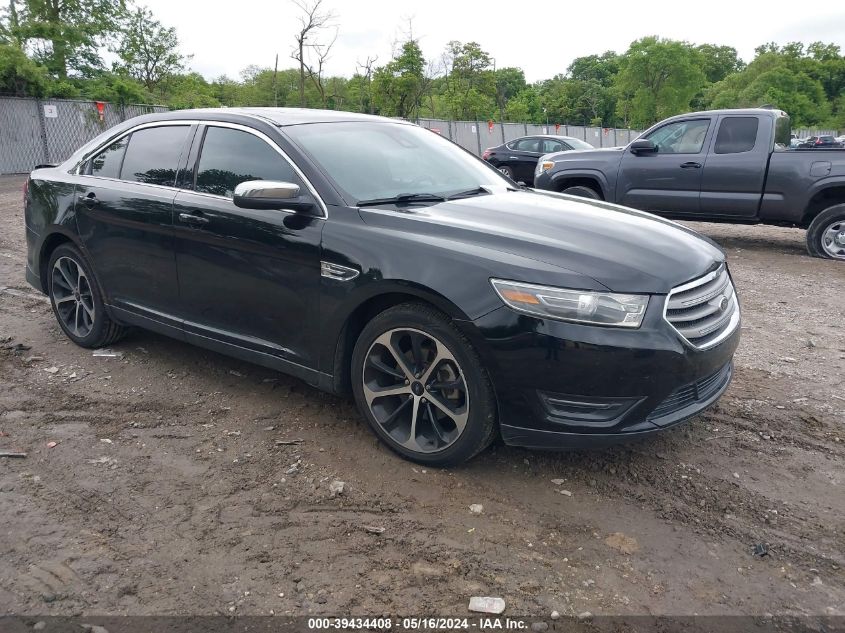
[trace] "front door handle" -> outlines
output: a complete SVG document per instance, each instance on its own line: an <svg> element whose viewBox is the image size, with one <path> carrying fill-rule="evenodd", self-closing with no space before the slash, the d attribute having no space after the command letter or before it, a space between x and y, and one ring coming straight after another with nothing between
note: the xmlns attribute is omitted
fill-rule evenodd
<svg viewBox="0 0 845 633"><path fill-rule="evenodd" d="M180 213L178 217L183 222L195 226L201 226L205 225L209 223L209 219L203 216L195 214L185 213Z"/></svg>
<svg viewBox="0 0 845 633"><path fill-rule="evenodd" d="M679 165L683 169L697 169L702 167L701 163L695 162L686 162Z"/></svg>
<svg viewBox="0 0 845 633"><path fill-rule="evenodd" d="M78 197L78 201L86 205L89 209L92 208L100 202L93 192L91 192L86 195L81 195Z"/></svg>

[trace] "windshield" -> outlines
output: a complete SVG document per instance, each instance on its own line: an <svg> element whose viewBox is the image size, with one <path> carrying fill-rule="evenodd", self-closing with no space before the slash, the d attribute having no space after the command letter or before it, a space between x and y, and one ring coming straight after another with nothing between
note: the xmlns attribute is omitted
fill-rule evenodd
<svg viewBox="0 0 845 633"><path fill-rule="evenodd" d="M408 195L425 194L445 197L484 186L499 188L513 185L494 169L435 133L413 125L384 122L341 122L297 125L286 127L284 131L311 156L334 182L349 204Z"/></svg>
<svg viewBox="0 0 845 633"><path fill-rule="evenodd" d="M583 149L595 149L592 145L584 141L574 138L567 138L566 143L576 150Z"/></svg>

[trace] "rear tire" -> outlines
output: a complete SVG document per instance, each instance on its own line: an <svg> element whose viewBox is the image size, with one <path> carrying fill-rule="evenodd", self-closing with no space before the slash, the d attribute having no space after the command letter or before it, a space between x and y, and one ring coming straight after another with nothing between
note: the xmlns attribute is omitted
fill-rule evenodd
<svg viewBox="0 0 845 633"><path fill-rule="evenodd" d="M512 167L508 165L502 165L497 167L498 170L512 180L516 181L515 178L515 173Z"/></svg>
<svg viewBox="0 0 845 633"><path fill-rule="evenodd" d="M601 198L600 194L592 188L584 185L578 185L576 186L569 187L559 192L564 194L587 198L591 199L600 200Z"/></svg>
<svg viewBox="0 0 845 633"><path fill-rule="evenodd" d="M87 348L98 348L113 344L125 335L126 328L114 322L106 312L94 273L79 249L70 244L62 244L55 249L49 259L47 274L47 288L54 314L64 334L77 345Z"/></svg>
<svg viewBox="0 0 845 633"><path fill-rule="evenodd" d="M364 328L356 342L352 357L351 377L354 396L359 409L377 436L393 450L407 459L422 464L436 466L454 465L468 460L489 446L497 433L496 402L491 382L475 349L448 317L427 304L405 303L388 309L373 318Z"/></svg>
<svg viewBox="0 0 845 633"><path fill-rule="evenodd" d="M845 204L838 204L823 211L814 219L808 228L806 236L807 248L809 254L815 257L841 260L845 260Z"/></svg>

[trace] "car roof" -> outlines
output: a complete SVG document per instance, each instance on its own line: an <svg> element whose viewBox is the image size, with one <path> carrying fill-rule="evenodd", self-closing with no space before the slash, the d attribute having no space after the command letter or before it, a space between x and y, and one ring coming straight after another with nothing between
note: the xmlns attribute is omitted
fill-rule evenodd
<svg viewBox="0 0 845 633"><path fill-rule="evenodd" d="M788 116L785 111L773 108L765 108L746 108L724 109L699 111L681 114L665 119L667 121L678 119L682 119L699 116L736 115L752 115L765 116L775 118L783 116Z"/></svg>
<svg viewBox="0 0 845 633"><path fill-rule="evenodd" d="M528 138L539 138L559 140L583 140L575 137L559 135L545 134L532 134L530 135L522 136L511 140L506 142L508 143Z"/></svg>
<svg viewBox="0 0 845 633"><path fill-rule="evenodd" d="M241 107L233 108L221 107L183 110L168 112L161 115L163 119L181 118L212 119L221 116L231 117L238 116L257 118L278 126L283 126L313 123L353 121L364 121L406 123L400 119L393 119L379 116L342 111L300 108L260 107Z"/></svg>

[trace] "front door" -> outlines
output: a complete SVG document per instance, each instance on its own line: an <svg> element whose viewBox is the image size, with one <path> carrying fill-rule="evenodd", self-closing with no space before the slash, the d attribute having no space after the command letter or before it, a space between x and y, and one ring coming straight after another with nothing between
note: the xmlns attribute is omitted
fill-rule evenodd
<svg viewBox="0 0 845 633"><path fill-rule="evenodd" d="M537 162L542 155L541 147L542 143L542 139L534 137L529 137L518 140L513 146L514 151L510 152L507 157L509 163L514 167L515 175L515 180L527 183L532 183Z"/></svg>
<svg viewBox="0 0 845 633"><path fill-rule="evenodd" d="M645 138L654 142L657 147L657 152L635 154L626 149L620 164L617 185L617 202L638 209L660 213L687 215L698 213L701 182L710 130L710 119L704 118L671 122L651 132Z"/></svg>
<svg viewBox="0 0 845 633"><path fill-rule="evenodd" d="M210 124L196 136L202 144L191 181L185 182L174 203L177 266L181 299L180 306L187 333L218 340L228 344L273 355L310 369L316 367L315 336L320 276L320 242L324 219L321 211L309 214L280 210L255 210L236 207L232 201L233 190L238 183L250 180L270 180L290 182L306 187L291 165L270 140L245 128L225 127Z"/></svg>
<svg viewBox="0 0 845 633"><path fill-rule="evenodd" d="M174 250L172 211L176 190L174 185L181 157L187 150L190 124L141 127L116 141L88 161L83 167L77 182L75 211L79 233L105 293L107 303L132 312L148 315L152 313L170 314L179 300Z"/></svg>

